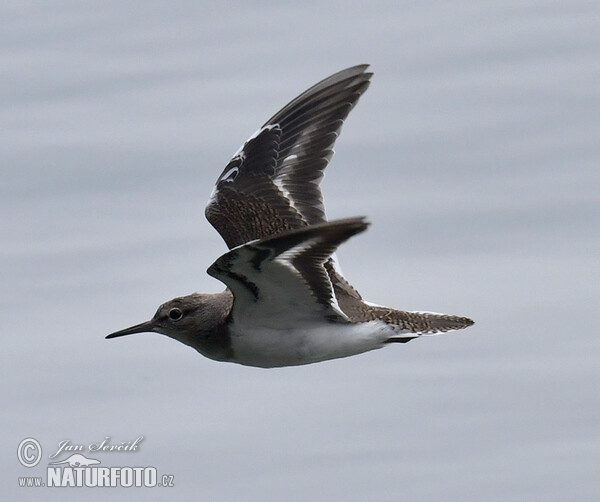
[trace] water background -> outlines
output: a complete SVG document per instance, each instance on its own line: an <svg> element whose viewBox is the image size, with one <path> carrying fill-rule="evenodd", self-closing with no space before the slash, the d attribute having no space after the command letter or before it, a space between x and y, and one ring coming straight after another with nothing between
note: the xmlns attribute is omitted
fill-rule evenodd
<svg viewBox="0 0 600 502"><path fill-rule="evenodd" d="M169 496L180 500L343 501L597 501L600 496L600 339L598 326L600 226L600 9L597 2L489 1L450 2L371 1L363 4L323 2L37 2L5 1L0 8L0 139L1 329L0 488L4 500L106 500L106 488L18 488L18 476L41 476L60 440L83 445L109 438L114 445L144 435L139 452L97 454L103 465L151 466L176 477ZM348 119L323 185L329 218L367 214L372 224L368 232L345 244L338 254L345 273L368 300L386 305L467 315L476 320L474 328L354 357L298 368L263 370L212 362L166 337L145 334L107 342L105 334L149 318L162 301L195 291L217 292L222 286L204 271L226 248L202 214L215 179L236 149L263 121L302 90L335 71L364 61L372 64L374 83ZM42 443L44 459L34 468L21 467L15 454L20 441L30 436ZM165 500L167 489L110 489L111 500Z"/></svg>

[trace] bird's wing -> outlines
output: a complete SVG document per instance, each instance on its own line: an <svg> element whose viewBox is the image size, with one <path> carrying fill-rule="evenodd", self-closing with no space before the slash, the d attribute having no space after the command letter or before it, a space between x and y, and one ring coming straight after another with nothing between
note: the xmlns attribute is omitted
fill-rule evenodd
<svg viewBox="0 0 600 502"><path fill-rule="evenodd" d="M292 325L298 321L324 318L334 322L349 322L348 318L337 306L330 277L325 268L325 263L338 246L353 235L365 230L368 225L363 218L353 218L314 225L289 231L276 236L250 242L237 247L218 258L208 270L209 274L225 283L234 295L232 314L233 321L247 326L258 325L265 327L284 328L286 324Z"/></svg>
<svg viewBox="0 0 600 502"><path fill-rule="evenodd" d="M325 211L319 185L326 167L333 154L333 147L344 121L355 104L368 87L371 73L366 72L368 65L359 65L339 72L321 81L294 99L271 118L252 136L234 156L220 175L206 208L206 217L221 235L230 249L254 240L267 238L291 230L325 222Z"/></svg>

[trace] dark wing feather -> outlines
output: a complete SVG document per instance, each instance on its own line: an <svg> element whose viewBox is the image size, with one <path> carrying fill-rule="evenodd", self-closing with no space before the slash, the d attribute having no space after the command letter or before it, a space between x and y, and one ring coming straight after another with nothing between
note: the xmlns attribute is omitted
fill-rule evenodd
<svg viewBox="0 0 600 502"><path fill-rule="evenodd" d="M230 249L255 239L261 239L304 226L325 222L325 213L319 185L326 167L333 154L333 147L345 119L369 84L371 73L366 73L367 65L359 65L334 74L315 85L293 100L267 121L263 127L244 144L223 171L217 182L206 209L206 217L221 235Z"/></svg>
<svg viewBox="0 0 600 502"><path fill-rule="evenodd" d="M208 270L209 274L225 283L234 294L232 314L234 321L247 325L254 323L291 322L297 319L326 318L332 321L349 322L348 318L337 308L329 275L325 268L325 264L330 256L341 243L357 233L364 231L368 225L363 218L354 218L315 225L294 230L272 237L247 243L231 250L219 258Z"/></svg>

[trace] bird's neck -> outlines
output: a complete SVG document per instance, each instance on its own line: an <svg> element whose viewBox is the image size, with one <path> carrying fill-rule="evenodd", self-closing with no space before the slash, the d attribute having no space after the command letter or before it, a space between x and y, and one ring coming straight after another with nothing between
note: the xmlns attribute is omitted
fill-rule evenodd
<svg viewBox="0 0 600 502"><path fill-rule="evenodd" d="M205 356L211 359L221 361L227 361L231 359L232 355L231 342L228 327L231 311L233 304L233 295L227 288L224 292L213 294L205 305L205 315L210 316L210 324L212 327L210 330L200 331L187 340L179 340L192 347Z"/></svg>

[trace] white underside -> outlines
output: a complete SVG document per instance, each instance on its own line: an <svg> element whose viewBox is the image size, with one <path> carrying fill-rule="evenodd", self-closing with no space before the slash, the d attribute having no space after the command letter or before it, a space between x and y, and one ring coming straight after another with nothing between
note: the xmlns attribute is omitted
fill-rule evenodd
<svg viewBox="0 0 600 502"><path fill-rule="evenodd" d="M230 331L233 354L232 361L245 365L263 367L275 367L307 364L326 360L351 356L383 347L386 341L398 333L392 327L381 321L372 321L367 323L349 324L313 321L302 328L282 329L259 327L247 327L242 331L237 330L235 324L230 326Z"/></svg>

